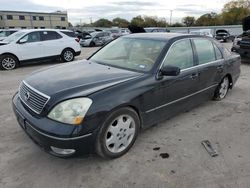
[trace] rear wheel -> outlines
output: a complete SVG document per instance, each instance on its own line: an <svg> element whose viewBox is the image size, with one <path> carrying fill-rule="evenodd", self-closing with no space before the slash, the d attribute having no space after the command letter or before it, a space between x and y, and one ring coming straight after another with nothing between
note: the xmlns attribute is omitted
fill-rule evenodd
<svg viewBox="0 0 250 188"><path fill-rule="evenodd" d="M89 43L91 44L88 46L93 47L95 46L95 43L93 41Z"/></svg>
<svg viewBox="0 0 250 188"><path fill-rule="evenodd" d="M229 77L227 76L223 78L221 82L216 89L214 97L215 100L221 100L225 98L228 92L230 84Z"/></svg>
<svg viewBox="0 0 250 188"><path fill-rule="evenodd" d="M6 55L4 55L0 57L0 69L5 70L12 70L16 68L17 68L18 64L18 60L15 56L8 54Z"/></svg>
<svg viewBox="0 0 250 188"><path fill-rule="evenodd" d="M65 62L69 62L73 61L75 56L75 52L71 49L67 49L63 50L63 51L61 55L62 60Z"/></svg>
<svg viewBox="0 0 250 188"><path fill-rule="evenodd" d="M138 116L137 114L133 109L129 108L122 108L113 112L106 120L100 130L97 138L96 149L97 154L105 158L115 158L119 157L123 155L131 148L135 141L138 134L139 129L140 125L140 121Z"/></svg>

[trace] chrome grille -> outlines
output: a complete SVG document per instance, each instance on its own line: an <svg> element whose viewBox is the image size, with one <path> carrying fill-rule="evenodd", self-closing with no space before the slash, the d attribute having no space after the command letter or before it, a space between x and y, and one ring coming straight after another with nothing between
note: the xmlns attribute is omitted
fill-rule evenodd
<svg viewBox="0 0 250 188"><path fill-rule="evenodd" d="M20 86L19 93L20 98L23 103L30 109L35 112L35 113L40 114L47 103L49 101L50 97L44 94L33 88L25 82L23 81Z"/></svg>

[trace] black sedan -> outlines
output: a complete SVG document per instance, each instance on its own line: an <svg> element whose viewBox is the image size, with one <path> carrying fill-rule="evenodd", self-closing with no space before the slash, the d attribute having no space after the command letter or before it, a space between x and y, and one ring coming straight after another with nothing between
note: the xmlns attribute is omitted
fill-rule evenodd
<svg viewBox="0 0 250 188"><path fill-rule="evenodd" d="M69 64L61 65L36 72L25 79L21 84L19 90L13 98L13 108L19 124L32 140L51 154L62 157L70 156L77 153L96 153L105 158L114 158L122 156L132 147L140 130L151 126L179 113L192 108L209 99L221 100L234 85L240 74L240 56L232 54L213 39L201 36L160 33L144 33L129 35L119 38L105 46L86 60Z"/></svg>

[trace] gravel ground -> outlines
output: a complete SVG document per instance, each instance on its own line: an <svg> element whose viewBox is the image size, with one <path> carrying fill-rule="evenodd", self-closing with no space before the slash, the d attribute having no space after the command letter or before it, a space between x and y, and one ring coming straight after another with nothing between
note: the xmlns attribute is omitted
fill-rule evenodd
<svg viewBox="0 0 250 188"><path fill-rule="evenodd" d="M30 73L40 68L50 66L56 63L45 63L37 65L24 66L13 71L0 71L0 128L0 188L16 187L20 188L33 187L51 187L55 188L70 187L82 187L86 188L105 187L128 187L153 188L157 187L170 188L248 188L250 184L250 115L250 64L242 63L242 73L237 83L225 100L218 102L210 101L188 112L180 114L173 118L141 133L133 148L123 157L113 160L104 160L96 156L62 159L54 157L44 152L29 139L17 124L11 108L11 98L17 89L20 82ZM214 158L210 157L201 144L203 139L209 139L220 155ZM84 48L81 56L76 59L86 58L98 48ZM231 43L224 44L229 48Z"/></svg>

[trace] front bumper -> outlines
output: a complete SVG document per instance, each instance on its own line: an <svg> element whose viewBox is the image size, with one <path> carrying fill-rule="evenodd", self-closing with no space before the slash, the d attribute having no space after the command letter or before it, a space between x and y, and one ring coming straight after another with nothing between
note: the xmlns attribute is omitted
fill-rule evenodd
<svg viewBox="0 0 250 188"><path fill-rule="evenodd" d="M75 54L75 56L79 56L81 53L81 51L77 51Z"/></svg>
<svg viewBox="0 0 250 188"><path fill-rule="evenodd" d="M53 155L61 157L68 157L65 155L59 154L53 151L52 148L68 149L75 150L74 154L87 154L94 153L94 147L96 134L95 132L83 135L72 137L71 138L69 134L67 137L60 135L53 135L42 130L41 130L34 125L34 121L35 122L40 120L35 117L31 116L31 115L23 106L17 94L13 98L13 102L12 104L14 113L15 113L18 122L21 127L25 132L34 142L35 143L47 152ZM63 124L62 127L64 126Z"/></svg>

